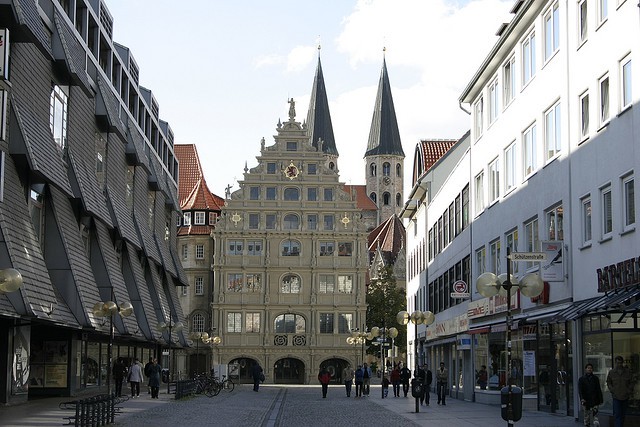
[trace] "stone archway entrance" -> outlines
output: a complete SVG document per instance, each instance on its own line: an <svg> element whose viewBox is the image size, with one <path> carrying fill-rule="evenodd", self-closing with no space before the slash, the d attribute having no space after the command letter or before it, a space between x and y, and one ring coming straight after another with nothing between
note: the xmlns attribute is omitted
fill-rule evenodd
<svg viewBox="0 0 640 427"><path fill-rule="evenodd" d="M321 368L325 368L331 373L332 377L331 382L337 384L343 384L342 379L342 373L349 363L347 360L339 358L331 358L333 359L328 359L322 362L320 366Z"/></svg>
<svg viewBox="0 0 640 427"><path fill-rule="evenodd" d="M237 358L230 361L228 365L237 364L239 368L238 370L239 374L238 381L240 383L244 383L253 384L253 380L252 371L253 367L256 363L255 359L245 358Z"/></svg>
<svg viewBox="0 0 640 427"><path fill-rule="evenodd" d="M274 367L274 384L304 384L305 376L305 365L301 360L292 358L283 358L275 362Z"/></svg>

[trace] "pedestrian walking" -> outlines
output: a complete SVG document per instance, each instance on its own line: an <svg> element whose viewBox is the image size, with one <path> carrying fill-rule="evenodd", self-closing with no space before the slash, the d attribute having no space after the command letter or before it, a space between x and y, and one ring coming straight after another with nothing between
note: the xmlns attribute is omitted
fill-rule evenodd
<svg viewBox="0 0 640 427"><path fill-rule="evenodd" d="M149 385L151 389L151 398L159 399L160 378L161 378L162 367L157 363L157 359L154 358L152 361L152 365L149 368Z"/></svg>
<svg viewBox="0 0 640 427"><path fill-rule="evenodd" d="M401 384L400 370L398 366L397 366L391 371L390 378L393 389L394 397L399 397L400 395L400 382Z"/></svg>
<svg viewBox="0 0 640 427"><path fill-rule="evenodd" d="M411 372L408 367L407 367L403 364L402 363L402 367L400 370L400 374L403 390L404 397L408 397L407 396L409 389L411 376Z"/></svg>
<svg viewBox="0 0 640 427"><path fill-rule="evenodd" d="M431 371L426 364L422 366L425 373L425 380L423 384L423 394L421 399L424 399L426 406L430 406L430 391L433 380L433 375Z"/></svg>
<svg viewBox="0 0 640 427"><path fill-rule="evenodd" d="M439 368L436 373L437 386L438 404L446 405L446 398L448 379L448 371L445 367L445 363L441 361Z"/></svg>
<svg viewBox="0 0 640 427"><path fill-rule="evenodd" d="M354 374L355 382L356 397L362 397L363 387L364 371L362 366L358 365L356 370Z"/></svg>
<svg viewBox="0 0 640 427"><path fill-rule="evenodd" d="M263 369L258 362L255 362L255 363L252 368L252 374L254 386L253 387L253 391L258 392L259 388L260 382L264 381L264 376Z"/></svg>
<svg viewBox="0 0 640 427"><path fill-rule="evenodd" d="M477 383L479 386L481 390L486 390L488 378L488 375L486 365L482 365L480 370L478 371L477 376Z"/></svg>
<svg viewBox="0 0 640 427"><path fill-rule="evenodd" d="M354 375L354 371L349 364L343 371L343 379L345 386L346 393L347 397L350 397L351 393Z"/></svg>
<svg viewBox="0 0 640 427"><path fill-rule="evenodd" d="M140 384L143 380L143 368L141 364L137 358L136 358L131 366L129 370L128 376L128 380L130 384L132 398L139 397L140 391Z"/></svg>
<svg viewBox="0 0 640 427"><path fill-rule="evenodd" d="M368 367L367 363L363 363L363 395L365 396L369 396L370 390L370 382L372 375L372 371L370 367Z"/></svg>
<svg viewBox="0 0 640 427"><path fill-rule="evenodd" d="M153 363L154 358L152 357L151 356L146 364L145 363L144 370L144 374L146 378L147 376L148 394L151 394L151 390L150 381L149 376L150 378L150 372L149 370Z"/></svg>
<svg viewBox="0 0 640 427"><path fill-rule="evenodd" d="M122 394L122 387L125 376L127 371L126 367L122 358L118 358L114 364L112 370L112 375L114 379L115 387L115 395L120 398Z"/></svg>
<svg viewBox="0 0 640 427"><path fill-rule="evenodd" d="M597 406L603 403L603 397L601 388L598 377L593 374L593 365L589 362L585 367L585 374L579 378L578 389L580 400L584 413L584 425L590 427L594 427L594 419L597 412Z"/></svg>
<svg viewBox="0 0 640 427"><path fill-rule="evenodd" d="M389 378L383 374L382 383L382 393L384 398L386 398L388 395L388 391L390 383Z"/></svg>
<svg viewBox="0 0 640 427"><path fill-rule="evenodd" d="M329 382L331 381L331 375L328 370L324 367L321 367L318 376L318 380L320 381L322 388L322 397L325 398L327 394Z"/></svg>
<svg viewBox="0 0 640 427"><path fill-rule="evenodd" d="M618 355L615 358L614 368L609 371L606 381L607 386L612 395L613 402L614 427L623 427L629 399L633 392L633 385L631 372L629 368L625 366L623 357Z"/></svg>

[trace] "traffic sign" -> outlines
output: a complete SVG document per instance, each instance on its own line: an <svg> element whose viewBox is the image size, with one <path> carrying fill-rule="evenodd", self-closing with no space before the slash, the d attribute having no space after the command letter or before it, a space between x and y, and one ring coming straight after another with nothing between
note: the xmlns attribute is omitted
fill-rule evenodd
<svg viewBox="0 0 640 427"><path fill-rule="evenodd" d="M511 253L508 257L513 261L543 261L547 259L547 254L544 252L521 252L517 253Z"/></svg>
<svg viewBox="0 0 640 427"><path fill-rule="evenodd" d="M451 298L468 298L470 297L470 293L466 292L451 292L450 294Z"/></svg>

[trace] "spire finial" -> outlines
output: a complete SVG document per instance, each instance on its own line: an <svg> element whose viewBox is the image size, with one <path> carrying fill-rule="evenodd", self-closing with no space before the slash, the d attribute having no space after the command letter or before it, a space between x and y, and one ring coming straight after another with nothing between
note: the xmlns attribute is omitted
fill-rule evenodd
<svg viewBox="0 0 640 427"><path fill-rule="evenodd" d="M319 34L316 40L317 47L318 51L318 58L320 58L321 42L321 38Z"/></svg>

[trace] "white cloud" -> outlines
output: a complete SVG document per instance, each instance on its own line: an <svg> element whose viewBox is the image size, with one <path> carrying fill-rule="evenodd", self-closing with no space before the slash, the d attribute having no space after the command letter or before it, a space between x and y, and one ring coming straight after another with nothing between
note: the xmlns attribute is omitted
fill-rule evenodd
<svg viewBox="0 0 640 427"><path fill-rule="evenodd" d="M305 69L314 59L317 54L317 48L314 46L297 46L291 50L287 57L287 72L297 72Z"/></svg>
<svg viewBox="0 0 640 427"><path fill-rule="evenodd" d="M254 59L253 64L255 68L259 68L282 64L285 62L285 58L279 55L273 54L268 55L262 55Z"/></svg>

